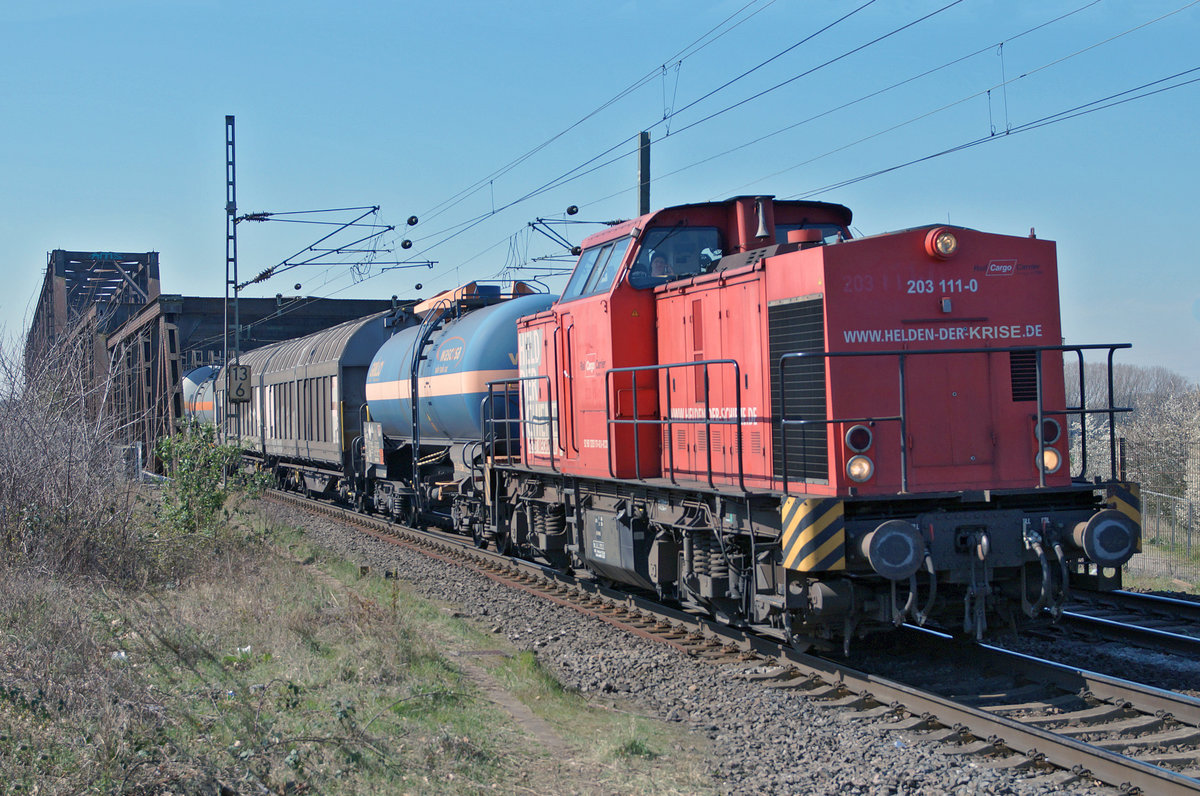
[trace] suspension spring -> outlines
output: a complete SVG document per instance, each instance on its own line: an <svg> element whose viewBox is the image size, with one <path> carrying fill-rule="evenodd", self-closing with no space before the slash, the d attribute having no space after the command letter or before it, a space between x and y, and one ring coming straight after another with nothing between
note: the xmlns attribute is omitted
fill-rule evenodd
<svg viewBox="0 0 1200 796"><path fill-rule="evenodd" d="M563 533L566 528L566 518L565 507L560 504L557 504L546 507L545 513L545 532L550 535L557 535Z"/></svg>
<svg viewBox="0 0 1200 796"><path fill-rule="evenodd" d="M702 575L707 576L711 575L711 563L709 543L709 537L705 534L692 534L692 550L693 570L696 575Z"/></svg>
<svg viewBox="0 0 1200 796"><path fill-rule="evenodd" d="M707 538L709 549L710 569L712 577L717 578L727 577L729 573L728 561L723 553L721 546L720 541L715 534L710 534Z"/></svg>

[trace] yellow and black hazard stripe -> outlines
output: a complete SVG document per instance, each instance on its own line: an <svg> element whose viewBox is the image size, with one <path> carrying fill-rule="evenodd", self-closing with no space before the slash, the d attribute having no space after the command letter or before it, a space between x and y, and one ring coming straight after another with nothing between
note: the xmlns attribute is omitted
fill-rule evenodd
<svg viewBox="0 0 1200 796"><path fill-rule="evenodd" d="M1113 482L1108 485L1106 503L1109 507L1118 511L1125 515L1140 529L1141 525L1141 512L1140 485L1136 483L1122 482ZM1137 552L1141 552L1141 537L1139 532L1136 548Z"/></svg>
<svg viewBox="0 0 1200 796"><path fill-rule="evenodd" d="M781 510L783 532L781 538L784 567L804 572L817 572L846 569L844 501L833 499L804 499L789 497L784 499Z"/></svg>

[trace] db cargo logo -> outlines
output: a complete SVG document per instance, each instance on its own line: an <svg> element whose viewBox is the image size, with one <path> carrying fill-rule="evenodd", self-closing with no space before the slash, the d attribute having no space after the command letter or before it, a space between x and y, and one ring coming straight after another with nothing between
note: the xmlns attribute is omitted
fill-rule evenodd
<svg viewBox="0 0 1200 796"><path fill-rule="evenodd" d="M986 271L987 275L1005 276L1013 274L1016 269L1016 260L995 260L988 263Z"/></svg>

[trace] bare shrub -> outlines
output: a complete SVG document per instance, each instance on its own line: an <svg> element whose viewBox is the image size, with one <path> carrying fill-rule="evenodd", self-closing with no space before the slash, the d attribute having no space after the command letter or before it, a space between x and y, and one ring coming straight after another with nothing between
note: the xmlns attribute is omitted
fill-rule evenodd
<svg viewBox="0 0 1200 796"><path fill-rule="evenodd" d="M119 421L108 409L107 393L112 380L93 373L93 335L82 334L27 364L12 342L0 350L0 405L4 409L0 428L0 561L10 565L57 574L97 574L118 580L128 580L138 573L140 537L130 522L135 502L122 463L122 430Z"/></svg>

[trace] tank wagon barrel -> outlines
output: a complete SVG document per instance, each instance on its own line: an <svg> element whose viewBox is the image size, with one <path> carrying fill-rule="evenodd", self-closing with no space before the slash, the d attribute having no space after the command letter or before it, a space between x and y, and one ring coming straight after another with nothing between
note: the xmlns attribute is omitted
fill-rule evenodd
<svg viewBox="0 0 1200 796"><path fill-rule="evenodd" d="M548 308L553 300L545 294L532 294L458 313L450 308L430 307L424 322L397 333L382 346L372 360L366 391L372 419L380 423L384 434L395 439L412 438L413 400L417 401L417 430L421 441L470 442L482 439L481 399L486 395L487 382L511 377L516 371L516 319Z"/></svg>
<svg viewBox="0 0 1200 796"><path fill-rule="evenodd" d="M205 365L194 369L185 374L182 381L183 412L185 420L210 425L215 422L214 395L215 381L220 371L217 367Z"/></svg>

